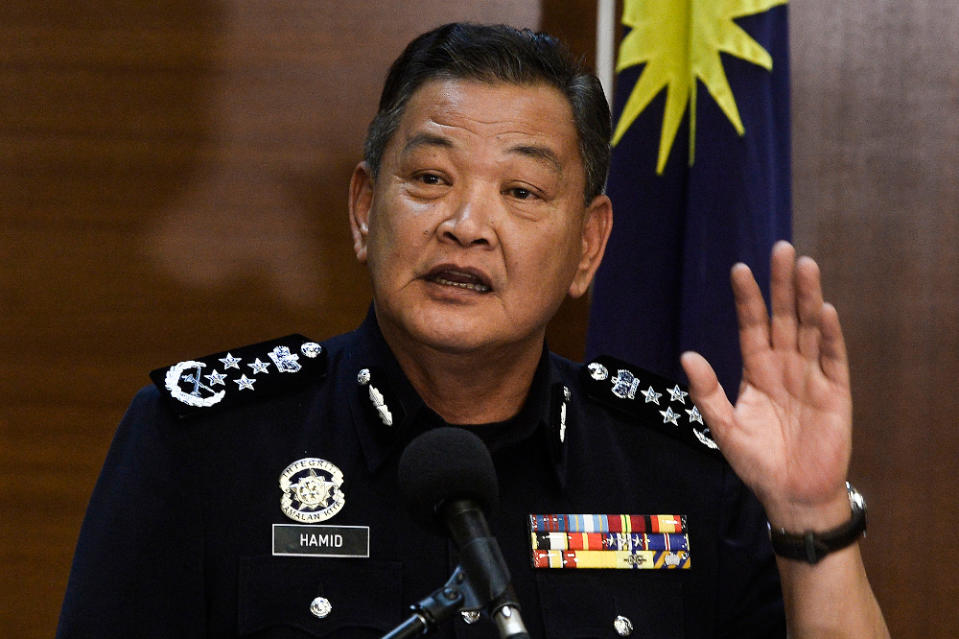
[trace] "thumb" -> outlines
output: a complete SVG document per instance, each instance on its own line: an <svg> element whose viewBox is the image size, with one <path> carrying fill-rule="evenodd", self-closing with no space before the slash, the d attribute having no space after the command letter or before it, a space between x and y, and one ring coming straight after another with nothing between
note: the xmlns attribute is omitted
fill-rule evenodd
<svg viewBox="0 0 959 639"><path fill-rule="evenodd" d="M723 448L723 441L732 427L734 419L734 409L727 397L711 365L703 356L695 352L687 351L679 358L690 383L689 388L690 395L710 429L721 449Z"/></svg>

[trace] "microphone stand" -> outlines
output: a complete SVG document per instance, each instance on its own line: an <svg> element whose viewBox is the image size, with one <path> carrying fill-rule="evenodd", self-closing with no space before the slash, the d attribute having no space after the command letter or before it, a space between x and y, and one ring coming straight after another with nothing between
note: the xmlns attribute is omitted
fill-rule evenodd
<svg viewBox="0 0 959 639"><path fill-rule="evenodd" d="M520 607L516 596L511 585L508 585L505 591L490 604L490 616L497 628L501 639L530 639L520 613Z"/></svg>
<svg viewBox="0 0 959 639"><path fill-rule="evenodd" d="M484 604L478 599L472 586L461 566L457 566L446 584L415 604L411 606L413 612L411 616L380 639L405 639L430 633L443 621L461 609L480 609Z"/></svg>
<svg viewBox="0 0 959 639"><path fill-rule="evenodd" d="M439 624L460 610L480 610L486 605L476 594L474 587L463 568L458 565L447 582L440 588L410 607L413 612L410 617L380 639L405 639L428 634L435 630ZM511 586L507 586L504 592L490 604L490 616L494 622L502 639L530 639L520 614L520 608Z"/></svg>

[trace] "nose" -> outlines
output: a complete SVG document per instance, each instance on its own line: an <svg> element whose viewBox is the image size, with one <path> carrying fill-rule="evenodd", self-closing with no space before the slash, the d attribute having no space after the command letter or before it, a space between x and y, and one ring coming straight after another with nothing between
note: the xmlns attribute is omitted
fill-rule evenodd
<svg viewBox="0 0 959 639"><path fill-rule="evenodd" d="M490 195L481 193L477 190L473 190L455 203L447 218L443 220L438 230L442 240L455 243L465 248L475 246L491 248L496 243L495 222L495 198Z"/></svg>

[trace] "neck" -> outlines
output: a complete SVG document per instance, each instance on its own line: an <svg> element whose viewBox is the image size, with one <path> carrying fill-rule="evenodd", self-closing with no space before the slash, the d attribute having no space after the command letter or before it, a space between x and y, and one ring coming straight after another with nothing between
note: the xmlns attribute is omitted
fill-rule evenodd
<svg viewBox="0 0 959 639"><path fill-rule="evenodd" d="M520 344L498 349L485 349L481 352L457 353L443 352L422 344L410 344L383 331L384 336L405 375L426 404L446 421L453 424L480 424L505 421L518 414L527 397L542 354L544 335Z"/></svg>

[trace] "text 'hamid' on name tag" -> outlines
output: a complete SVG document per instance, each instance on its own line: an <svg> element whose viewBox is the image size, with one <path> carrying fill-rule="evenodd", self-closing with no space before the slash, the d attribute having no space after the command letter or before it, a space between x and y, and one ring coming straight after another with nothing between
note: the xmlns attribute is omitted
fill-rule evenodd
<svg viewBox="0 0 959 639"><path fill-rule="evenodd" d="M273 524L272 556L299 556L320 557L369 558L369 542L370 530L368 526L340 526Z"/></svg>

